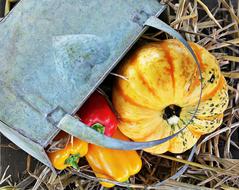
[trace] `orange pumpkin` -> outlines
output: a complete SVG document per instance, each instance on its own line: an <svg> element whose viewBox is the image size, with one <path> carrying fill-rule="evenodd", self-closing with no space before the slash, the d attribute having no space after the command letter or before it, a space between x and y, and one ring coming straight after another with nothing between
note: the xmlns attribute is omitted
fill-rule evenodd
<svg viewBox="0 0 239 190"><path fill-rule="evenodd" d="M126 80L119 78L117 79L113 89L113 104L120 117L120 121L119 128L123 134L135 141L148 141L160 139L166 137L175 133L183 127L190 119L196 107L200 93L200 85L199 74L196 64L188 50L177 40L172 39L160 42L150 43L136 49L122 64L117 73L127 79ZM223 111L227 108L228 102L227 84L221 72L217 61L214 56L202 47L192 42L189 42L199 61L202 70L203 84L202 99L198 111L189 126L178 135L171 140L160 145L145 149L145 151L155 154L160 154L169 151L175 153L181 153L189 149L196 143L200 136L211 132L221 125L223 118Z"/></svg>

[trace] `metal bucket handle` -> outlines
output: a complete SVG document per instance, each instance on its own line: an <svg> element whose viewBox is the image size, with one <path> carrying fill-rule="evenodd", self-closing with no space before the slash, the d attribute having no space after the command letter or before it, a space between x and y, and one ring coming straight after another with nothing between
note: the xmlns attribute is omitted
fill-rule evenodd
<svg viewBox="0 0 239 190"><path fill-rule="evenodd" d="M127 150L138 150L147 148L162 144L163 143L170 140L176 136L184 130L191 122L195 116L198 110L201 99L202 93L202 74L199 62L198 62L197 58L192 49L184 38L176 31L168 25L156 17L152 16L145 22L144 26L150 26L157 29L161 30L180 40L183 44L189 51L192 55L197 65L197 68L199 72L200 82L200 94L196 108L190 120L186 123L184 127L174 134L164 138L157 140L145 142L130 142L114 139L99 133L93 129L81 122L76 118L71 115L67 114L61 119L57 126L57 127L66 132L80 139L88 142L94 144L108 148L114 149Z"/></svg>

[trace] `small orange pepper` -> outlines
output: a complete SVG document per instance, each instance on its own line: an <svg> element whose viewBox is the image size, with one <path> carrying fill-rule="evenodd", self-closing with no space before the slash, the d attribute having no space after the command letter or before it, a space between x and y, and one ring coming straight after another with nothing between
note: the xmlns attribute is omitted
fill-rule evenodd
<svg viewBox="0 0 239 190"><path fill-rule="evenodd" d="M88 151L88 143L77 138L73 137L73 142L70 142L66 145L64 149L62 149L52 152L48 153L48 156L51 162L56 169L61 170L71 166L72 167L76 169L78 169L78 164L80 157L82 157L86 155ZM57 140L67 135L68 134L64 132L60 132L58 136L55 139Z"/></svg>
<svg viewBox="0 0 239 190"><path fill-rule="evenodd" d="M87 155L86 153L86 158L89 164L97 177L107 179L114 180L120 182L124 182L128 180L131 175L135 175L136 174L140 171L142 166L142 162L140 157L137 153L136 151L115 150L106 148L91 144L89 144L89 149ZM118 129L113 135L112 137L118 139L129 141L129 139L122 134ZM106 182L100 182L102 186L107 187L112 187L115 185L114 184Z"/></svg>

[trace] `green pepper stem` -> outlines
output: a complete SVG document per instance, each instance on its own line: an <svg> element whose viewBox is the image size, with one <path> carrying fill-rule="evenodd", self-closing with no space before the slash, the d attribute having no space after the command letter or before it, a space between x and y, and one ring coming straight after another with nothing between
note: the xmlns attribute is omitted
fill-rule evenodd
<svg viewBox="0 0 239 190"><path fill-rule="evenodd" d="M80 156L80 154L72 154L74 155L70 155L65 161L65 164L69 165L75 169L79 169L78 163Z"/></svg>
<svg viewBox="0 0 239 190"><path fill-rule="evenodd" d="M105 130L105 126L99 123L95 123L95 124L91 126L92 128L102 134L104 134Z"/></svg>

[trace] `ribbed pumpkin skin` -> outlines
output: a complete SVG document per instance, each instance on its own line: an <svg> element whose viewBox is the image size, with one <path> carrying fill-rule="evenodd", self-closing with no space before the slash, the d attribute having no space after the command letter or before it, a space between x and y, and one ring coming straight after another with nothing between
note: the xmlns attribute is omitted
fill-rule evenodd
<svg viewBox="0 0 239 190"><path fill-rule="evenodd" d="M150 43L139 48L124 60L118 71L118 74L124 76L127 80L119 78L117 79L113 89L113 104L120 117L119 130L134 141L148 141L160 139L168 136L176 132L183 127L191 118L197 104L200 92L200 82L197 67L191 55L179 41L173 40L165 40L161 42ZM201 135L209 133L215 130L222 122L224 110L227 108L228 102L227 84L220 71L219 66L214 56L197 44L190 42L190 45L194 51L200 63L202 69L203 87L202 100L200 104L199 109L192 123L181 133L176 137L169 141L160 145L150 148L144 150L154 154L160 154L169 151L175 153L181 153L191 148L197 141ZM169 116L165 117L165 108L171 105L175 105L181 108L177 116Z"/></svg>

